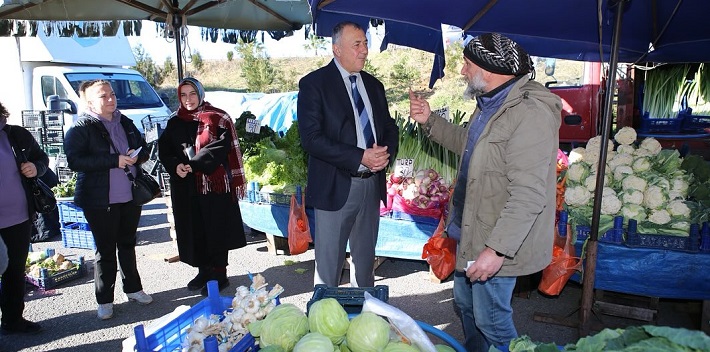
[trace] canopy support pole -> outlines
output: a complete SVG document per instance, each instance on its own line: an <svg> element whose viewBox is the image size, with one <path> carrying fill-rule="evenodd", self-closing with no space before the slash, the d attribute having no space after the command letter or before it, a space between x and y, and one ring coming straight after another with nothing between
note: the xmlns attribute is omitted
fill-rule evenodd
<svg viewBox="0 0 710 352"><path fill-rule="evenodd" d="M590 333L589 318L592 311L596 263L598 244L598 234L602 199L603 195L604 174L606 168L607 150L611 128L613 95L615 90L616 70L618 62L618 52L624 6L629 0L617 0L616 17L610 53L609 72L605 94L599 158L596 180L590 235L586 248L586 255L582 286L581 308L579 314L579 336L586 336Z"/></svg>
<svg viewBox="0 0 710 352"><path fill-rule="evenodd" d="M172 23L174 30L176 51L178 83L184 78L183 71L182 41L183 39L182 22L182 18L179 14L175 14L172 18ZM173 0L173 8L179 8L179 0Z"/></svg>

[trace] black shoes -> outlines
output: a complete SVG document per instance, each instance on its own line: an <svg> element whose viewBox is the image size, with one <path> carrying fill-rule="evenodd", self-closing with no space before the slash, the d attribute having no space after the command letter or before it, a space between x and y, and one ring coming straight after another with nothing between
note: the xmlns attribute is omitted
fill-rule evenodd
<svg viewBox="0 0 710 352"><path fill-rule="evenodd" d="M210 278L211 268L199 268L199 272L192 280L188 282L187 287L188 290L193 291L199 290L205 288L207 282Z"/></svg>
<svg viewBox="0 0 710 352"><path fill-rule="evenodd" d="M187 289L191 291L194 291L202 289L206 287L207 278L201 273L198 273L196 277L189 281L187 285Z"/></svg>
<svg viewBox="0 0 710 352"><path fill-rule="evenodd" d="M33 322L27 320L23 318L18 322L12 325L3 323L0 327L0 331L5 335L14 334L34 334L39 332L43 330L40 324Z"/></svg>

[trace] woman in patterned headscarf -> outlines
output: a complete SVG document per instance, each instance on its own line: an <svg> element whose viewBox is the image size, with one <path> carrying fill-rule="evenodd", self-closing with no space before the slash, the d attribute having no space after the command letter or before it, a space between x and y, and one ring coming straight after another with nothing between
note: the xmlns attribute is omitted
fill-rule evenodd
<svg viewBox="0 0 710 352"><path fill-rule="evenodd" d="M204 100L205 95L203 85L195 78L185 78L178 87L179 109L169 121L159 140L159 159L170 175L170 189L180 261L198 268L198 274L186 285L189 290L202 290L203 295L207 295L206 282L217 279L220 291L229 285L226 272L229 250L244 247L246 243L241 215L237 201L243 195L245 182L243 164L235 127L229 115Z"/></svg>

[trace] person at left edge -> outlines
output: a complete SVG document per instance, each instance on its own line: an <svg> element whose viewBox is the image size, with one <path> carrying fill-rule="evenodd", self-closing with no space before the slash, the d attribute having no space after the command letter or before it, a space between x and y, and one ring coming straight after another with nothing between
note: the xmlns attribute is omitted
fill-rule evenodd
<svg viewBox="0 0 710 352"><path fill-rule="evenodd" d="M132 202L132 185L123 168L127 167L135 176L141 163L148 160L148 148L140 133L132 121L117 109L116 96L109 81L102 80L83 81L79 89L85 107L78 119L67 132L64 141L64 148L69 168L77 173L74 198L74 203L82 209L90 228L96 245L94 279L98 318L104 320L112 317L116 274L120 264L123 291L129 300L144 304L152 303L152 297L144 292L138 270L135 250L137 238L136 234L142 207ZM141 147L141 151L136 157L130 157L131 152Z"/></svg>
<svg viewBox="0 0 710 352"><path fill-rule="evenodd" d="M195 78L186 78L178 85L178 95L180 106L175 114L171 117L159 139L159 159L170 175L170 189L180 261L198 269L197 275L187 283L188 290L201 290L202 295L207 296L206 283L211 280L217 280L220 291L230 285L226 274L229 250L244 247L246 242L243 224L237 200L244 195L245 183L243 164L237 134L230 115L205 101L205 92L201 83Z"/></svg>
<svg viewBox="0 0 710 352"><path fill-rule="evenodd" d="M386 168L396 157L398 146L398 128L390 114L383 84L376 78L363 70L368 53L368 41L361 26L352 22L342 22L335 26L332 34L334 58L329 64L310 73L300 80L297 104L298 127L303 148L309 155L305 204L315 207L315 264L314 285L323 284L332 287L339 286L348 240L353 264L350 268L350 284L354 287L374 287L374 259L379 226L379 202L386 202ZM367 137L375 139L367 142Z"/></svg>
<svg viewBox="0 0 710 352"><path fill-rule="evenodd" d="M0 270L2 276L0 288L0 303L1 321L0 330L3 334L26 333L37 333L43 329L39 324L23 318L25 287L25 263L27 258L32 226L32 219L36 211L30 199L31 192L24 179L43 175L48 168L48 157L28 130L20 126L14 126L6 125L9 114L4 106L0 103L0 195L0 242L4 242L7 247L5 259L7 267L4 271ZM11 146L10 137L17 145L16 152L24 152L27 161L18 166L17 160Z"/></svg>

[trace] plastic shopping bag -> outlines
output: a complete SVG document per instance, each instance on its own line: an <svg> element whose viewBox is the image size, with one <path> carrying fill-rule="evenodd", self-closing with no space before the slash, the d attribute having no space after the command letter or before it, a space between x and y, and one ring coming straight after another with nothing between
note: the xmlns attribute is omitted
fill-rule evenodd
<svg viewBox="0 0 710 352"><path fill-rule="evenodd" d="M305 193L300 194L302 198L300 206L298 203L295 195L291 195L291 200L288 225L288 237L289 251L291 255L295 255L303 253L307 251L310 243L312 242L308 220L305 210Z"/></svg>
<svg viewBox="0 0 710 352"><path fill-rule="evenodd" d="M455 256L457 248L457 240L447 237L444 230L445 218L441 217L437 228L432 236L423 247L422 258L426 260L435 276L440 280L444 280L454 271L456 260Z"/></svg>
<svg viewBox="0 0 710 352"><path fill-rule="evenodd" d="M541 282L539 283L538 288L542 293L553 296L559 295L569 279L576 271L581 270L581 258L575 256L575 248L573 243L571 243L571 232L570 225L567 223L567 236L562 237L558 234L557 225L555 228L555 239L553 247L553 254L551 263L543 270Z"/></svg>

